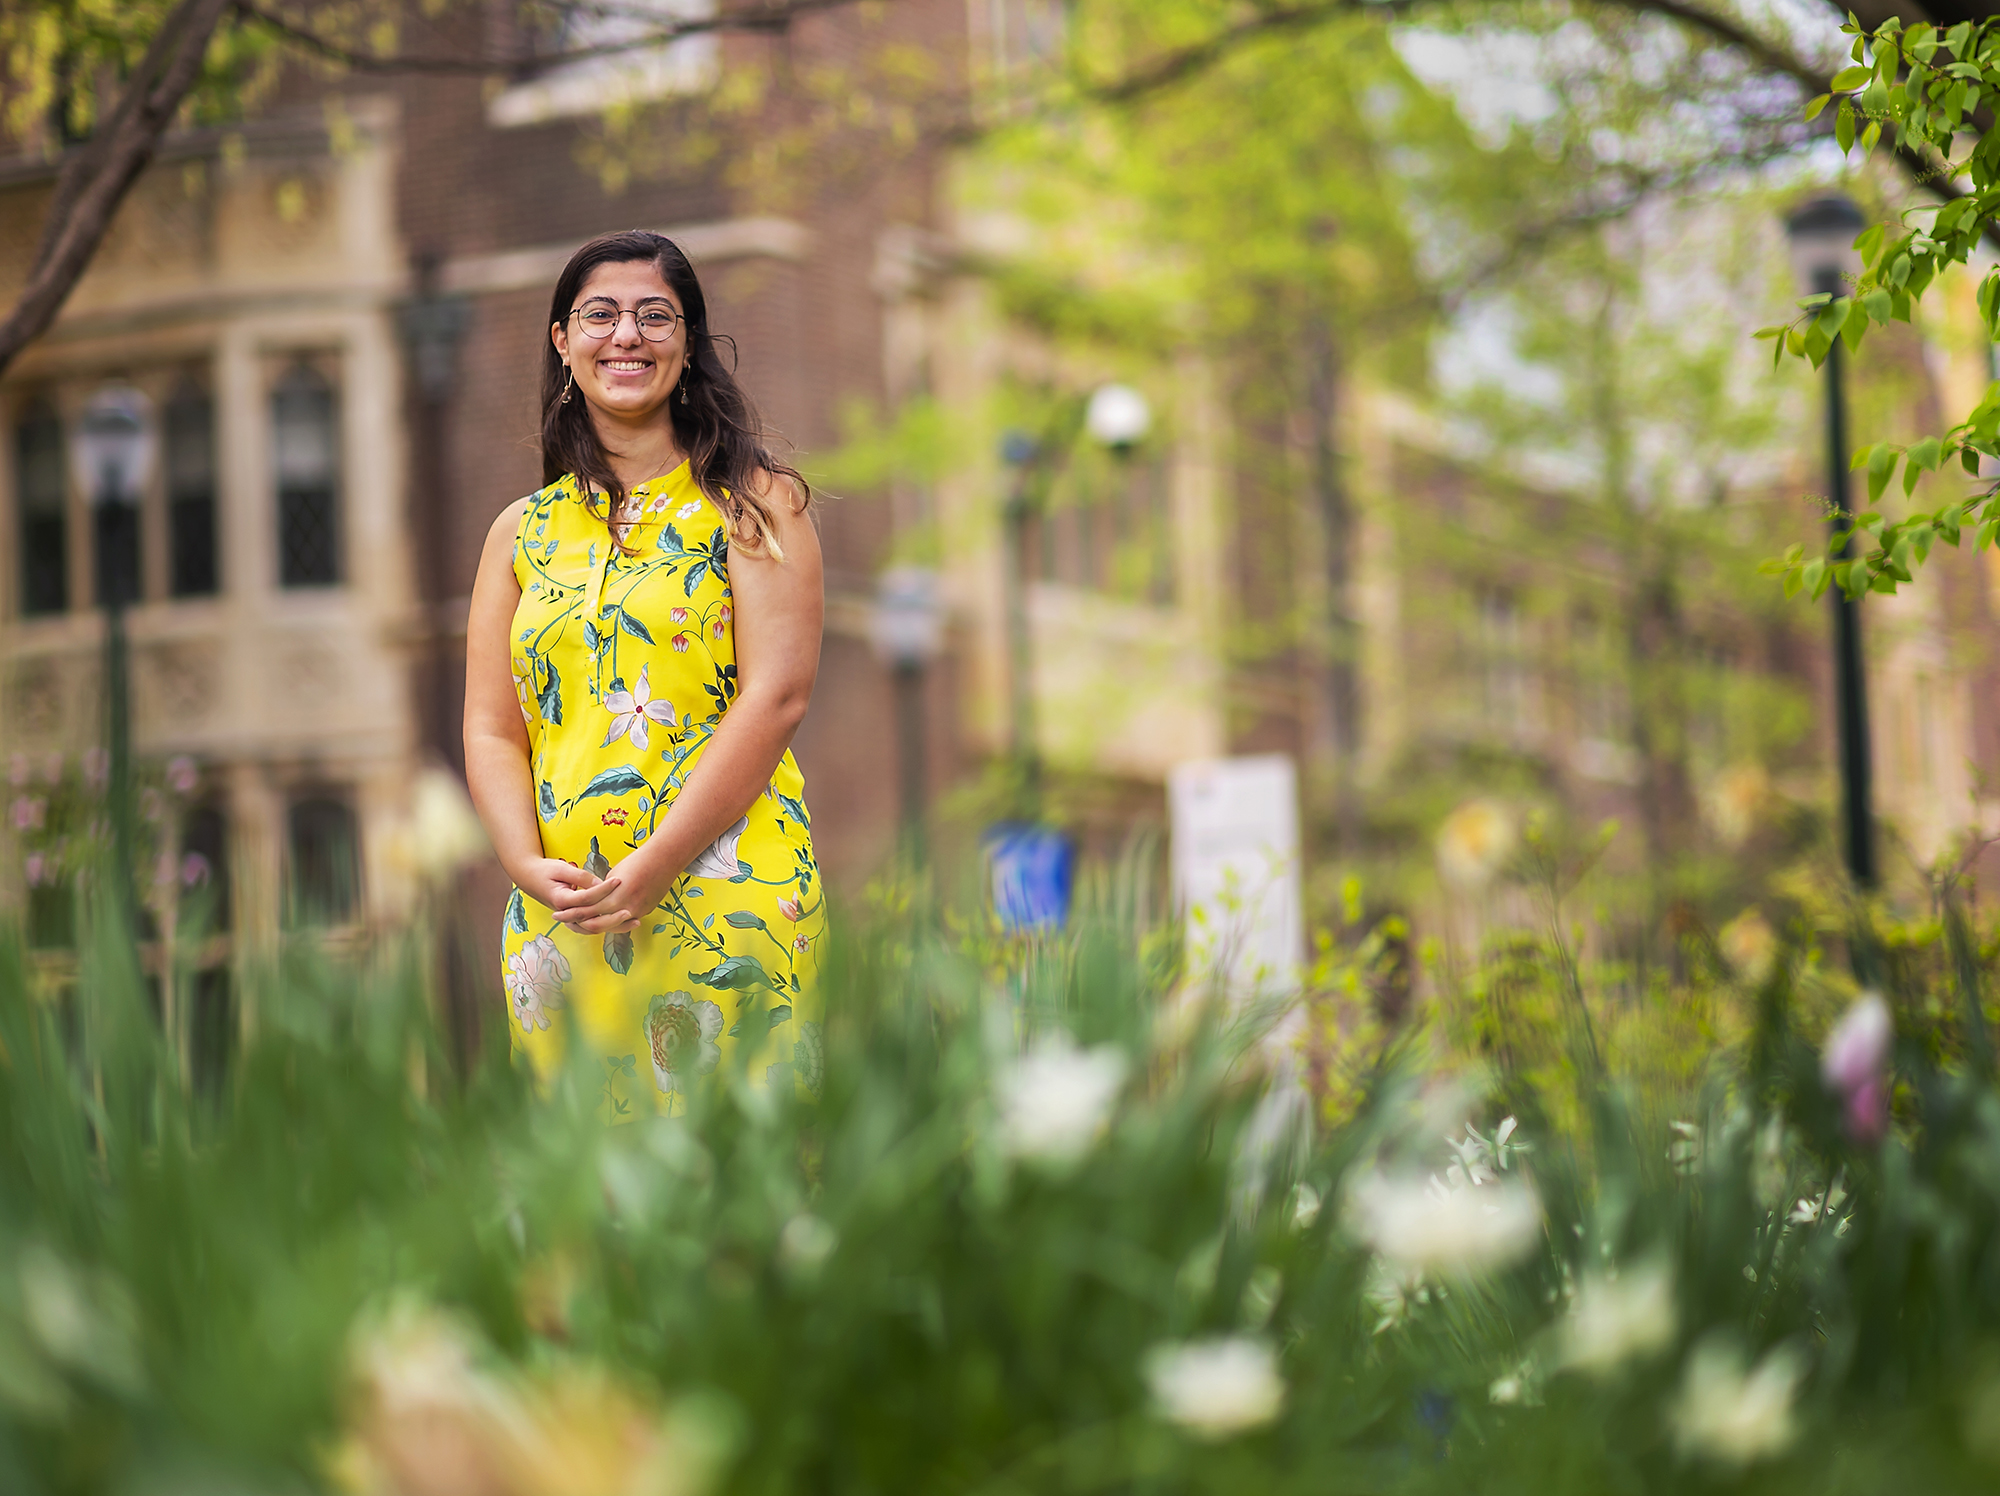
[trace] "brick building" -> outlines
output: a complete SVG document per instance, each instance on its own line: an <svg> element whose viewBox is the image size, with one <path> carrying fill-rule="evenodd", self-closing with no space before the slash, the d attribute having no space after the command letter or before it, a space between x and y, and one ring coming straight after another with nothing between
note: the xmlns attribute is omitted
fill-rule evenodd
<svg viewBox="0 0 2000 1496"><path fill-rule="evenodd" d="M1307 767L1319 851L1343 837L1335 780L1377 810L1439 753L1509 754L1554 791L1613 814L1633 811L1628 712L1602 685L1587 628L1526 615L1505 566L1458 570L1419 555L1411 533L1496 491L1423 413L1377 389L1348 391L1338 433L1355 509L1339 567L1298 485L1300 434L1236 430L1223 375L1191 350L1167 358L1049 338L996 291L993 268L1034 257L1031 229L964 185L950 154L821 130L811 100L776 91L746 111L731 80L852 73L898 45L931 59L933 84L1038 65L1053 9L1030 0L905 0L808 15L784 37L694 37L637 58L473 76L294 78L240 126L176 135L138 185L57 325L0 380L0 746L23 753L30 799L49 753L97 741L102 699L88 499L65 456L82 404L108 382L136 388L151 402L163 456L141 507L143 599L132 615L137 743L150 759L186 754L200 767L182 840L227 866L231 940L182 959L169 918L153 959L169 1010L226 1006L228 966L281 949L290 928L361 929L406 917L413 884L396 851L413 772L428 760L456 764L463 617L480 544L496 512L538 485L536 383L550 285L573 247L598 231L643 225L675 236L701 269L715 329L737 339L745 382L810 473L849 437L852 411L943 410L955 448L923 472L891 472L844 487L821 510L830 606L820 686L796 745L829 878L853 889L893 846L899 813L895 683L869 641L876 575L891 560L934 564L948 610L945 651L923 678L921 721L932 797L977 806L979 773L1007 745L1010 672L1001 504L1020 474L1001 460L999 434L1024 389L1072 398L1114 377L1141 387L1155 408L1154 433L1125 455L1076 446L1026 534L1024 593L1037 726L1059 813L1107 849L1135 824L1164 822L1163 779L1175 763L1231 751L1284 750ZM1877 719L1888 806L1930 846L1962 819L1969 763L1998 763L1963 643L1991 606L1977 567L1877 641L1903 654ZM32 141L0 164L0 295L25 276L54 172ZM505 5L460 8L405 39L412 50L503 59L524 49ZM1741 668L1821 686L1790 634L1741 655ZM1337 584L1356 648L1336 663L1323 628ZM484 941L498 930L492 874L467 896ZM644 104L645 142L617 137L618 107ZM468 995L490 982L491 944L467 955ZM13 857L0 866L0 896L30 893Z"/></svg>

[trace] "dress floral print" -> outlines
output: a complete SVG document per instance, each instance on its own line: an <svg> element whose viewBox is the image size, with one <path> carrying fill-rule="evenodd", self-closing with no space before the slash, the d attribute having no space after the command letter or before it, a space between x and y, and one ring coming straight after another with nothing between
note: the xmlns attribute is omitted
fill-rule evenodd
<svg viewBox="0 0 2000 1496"><path fill-rule="evenodd" d="M617 526L622 550L570 477L534 495L517 531L513 560L522 595L512 625L512 671L528 734L544 852L602 874L656 831L735 696L737 682L726 525L683 465L667 477L634 490ZM788 751L756 804L696 857L635 933L593 936L571 931L516 888L504 916L504 969L513 1046L545 1077L555 1071L569 1042L587 1043L602 1071L606 1112L615 1120L646 1107L678 1111L697 1083L727 1063L745 1064L752 1080L818 1096L825 1057L815 979L826 915L799 770Z"/></svg>

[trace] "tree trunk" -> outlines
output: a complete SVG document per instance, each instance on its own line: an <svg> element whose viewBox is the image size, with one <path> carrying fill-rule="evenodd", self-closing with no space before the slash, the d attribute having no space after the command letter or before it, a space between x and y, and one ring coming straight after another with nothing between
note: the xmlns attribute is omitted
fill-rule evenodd
<svg viewBox="0 0 2000 1496"><path fill-rule="evenodd" d="M120 204L153 155L198 78L210 39L233 0L181 0L162 26L96 137L70 153L61 169L29 279L0 328L0 373L34 339L46 331L94 256Z"/></svg>
<svg viewBox="0 0 2000 1496"><path fill-rule="evenodd" d="M1312 429L1312 484L1324 549L1325 620L1326 624L1324 687L1329 715L1328 732L1333 755L1336 825L1341 851L1350 855L1358 849L1360 826L1355 778L1360 748L1360 697L1358 677L1358 633L1351 612L1353 520L1337 443L1340 359L1330 321L1324 314L1309 321L1306 337L1309 415Z"/></svg>

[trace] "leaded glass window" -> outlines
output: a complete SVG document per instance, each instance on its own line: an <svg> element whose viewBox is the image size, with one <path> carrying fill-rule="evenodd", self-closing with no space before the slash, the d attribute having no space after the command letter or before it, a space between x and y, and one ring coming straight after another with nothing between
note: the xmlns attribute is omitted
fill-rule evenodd
<svg viewBox="0 0 2000 1496"><path fill-rule="evenodd" d="M341 538L336 407L332 388L319 372L304 362L294 365L277 383L272 396L273 441L277 490L280 585L288 588L336 585L339 581Z"/></svg>

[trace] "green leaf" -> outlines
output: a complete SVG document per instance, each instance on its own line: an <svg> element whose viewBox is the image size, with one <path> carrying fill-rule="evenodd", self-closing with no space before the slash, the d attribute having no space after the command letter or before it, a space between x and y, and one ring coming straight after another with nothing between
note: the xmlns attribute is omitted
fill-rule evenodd
<svg viewBox="0 0 2000 1496"><path fill-rule="evenodd" d="M520 889L516 888L511 893L507 904L506 915L508 927L516 933L524 934L528 932L524 897Z"/></svg>
<svg viewBox="0 0 2000 1496"><path fill-rule="evenodd" d="M550 781L543 780L538 787L538 809L541 819L546 822L553 821L558 813L558 806Z"/></svg>
<svg viewBox="0 0 2000 1496"><path fill-rule="evenodd" d="M1860 305L1867 316L1875 322L1885 325L1893 319L1893 301L1889 293L1878 286L1863 293L1858 299Z"/></svg>
<svg viewBox="0 0 2000 1496"><path fill-rule="evenodd" d="M771 983L764 969L756 958L748 956L731 956L722 961L718 966L705 973L690 973L690 980L720 990L746 990L754 986L770 987Z"/></svg>
<svg viewBox="0 0 2000 1496"><path fill-rule="evenodd" d="M726 923L735 928L746 929L767 930L768 927L763 919L754 912L745 910L732 910L724 916Z"/></svg>
<svg viewBox="0 0 2000 1496"><path fill-rule="evenodd" d="M1832 301L1834 293L1826 292L1821 292L1797 299L1795 304L1802 309L1810 310L1823 307Z"/></svg>
<svg viewBox="0 0 2000 1496"><path fill-rule="evenodd" d="M709 568L709 561L701 560L690 567L684 578L684 595L689 598L693 597L696 589L705 576Z"/></svg>
<svg viewBox="0 0 2000 1496"><path fill-rule="evenodd" d="M1831 93L1817 96L1807 103L1803 116L1808 121L1813 120L1831 100Z"/></svg>
<svg viewBox="0 0 2000 1496"><path fill-rule="evenodd" d="M634 942L630 932L612 932L604 936L602 950L606 965L617 974L622 976L629 973L634 960Z"/></svg>
<svg viewBox="0 0 2000 1496"><path fill-rule="evenodd" d="M789 1004L780 1004L762 1012L762 1025L766 1033L771 1028L790 1020L793 1015L793 1007ZM729 1033L731 1037L740 1037L744 1022L751 1016L747 1013L730 1028Z"/></svg>
<svg viewBox="0 0 2000 1496"><path fill-rule="evenodd" d="M1894 446L1888 443L1881 443L1872 449L1868 464L1868 483L1870 504L1879 502L1897 463L1900 453Z"/></svg>
<svg viewBox="0 0 2000 1496"><path fill-rule="evenodd" d="M650 788L648 781L634 768L627 766L617 766L601 772L593 778L577 796L575 800L607 795L619 795Z"/></svg>
<svg viewBox="0 0 2000 1496"><path fill-rule="evenodd" d="M647 627L621 606L617 611L617 623L620 630L651 645L656 642Z"/></svg>
<svg viewBox="0 0 2000 1496"><path fill-rule="evenodd" d="M554 726L563 726L560 674L554 664L545 661L545 680L538 694L538 707L545 722Z"/></svg>
<svg viewBox="0 0 2000 1496"><path fill-rule="evenodd" d="M1855 133L1854 112L1850 102L1843 99L1837 112L1835 126L1835 140L1844 155L1852 149Z"/></svg>
<svg viewBox="0 0 2000 1496"><path fill-rule="evenodd" d="M1907 453L1907 460L1909 464L1924 471L1931 471L1939 466L1941 454L1941 440L1935 436L1928 436L1909 446Z"/></svg>
<svg viewBox="0 0 2000 1496"><path fill-rule="evenodd" d="M1845 92L1860 88L1873 79L1875 70L1869 66L1850 66L1835 74L1830 81L1830 88L1835 91ZM1813 117L1808 113L1807 118Z"/></svg>
<svg viewBox="0 0 2000 1496"><path fill-rule="evenodd" d="M1860 143L1863 154L1867 155L1874 151L1879 141L1882 130L1882 122L1878 119L1869 124L1863 132Z"/></svg>

